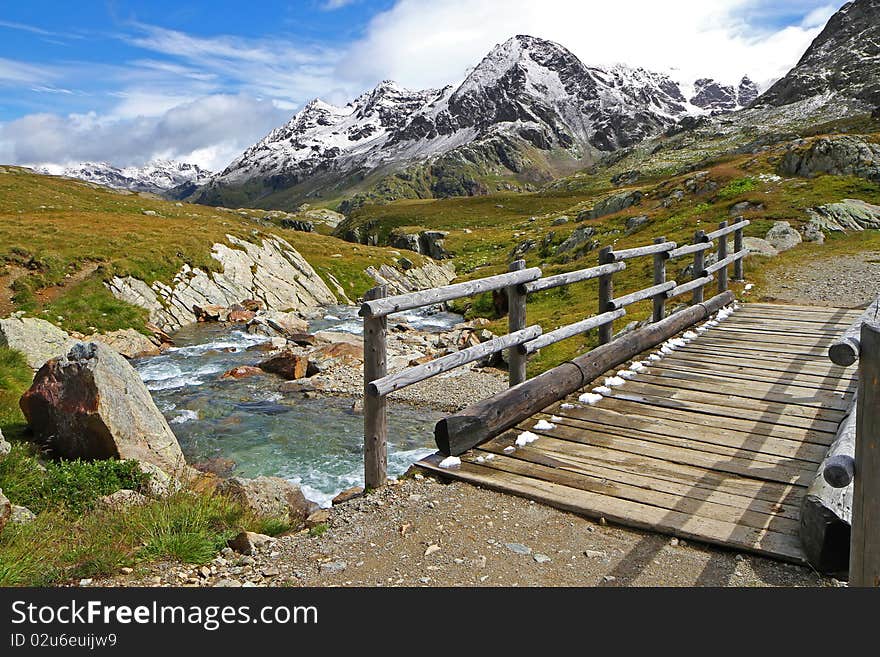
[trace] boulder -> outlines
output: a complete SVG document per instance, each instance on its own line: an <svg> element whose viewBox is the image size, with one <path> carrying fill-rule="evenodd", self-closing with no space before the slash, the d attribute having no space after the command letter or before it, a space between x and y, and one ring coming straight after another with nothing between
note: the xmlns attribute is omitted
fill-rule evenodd
<svg viewBox="0 0 880 657"><path fill-rule="evenodd" d="M799 232L791 227L790 223L786 221L776 221L768 232L765 238L768 243L779 252L787 250L794 247L802 242L802 238Z"/></svg>
<svg viewBox="0 0 880 657"><path fill-rule="evenodd" d="M231 310L227 317L227 321L234 323L246 323L252 320L257 314L253 311L245 309L239 310Z"/></svg>
<svg viewBox="0 0 880 657"><path fill-rule="evenodd" d="M329 522L331 515L329 509L320 509L307 516L305 523L306 527L310 529L322 524Z"/></svg>
<svg viewBox="0 0 880 657"><path fill-rule="evenodd" d="M117 511L146 504L150 499L146 496L136 491L128 489L120 489L111 494L100 497L97 501L97 507Z"/></svg>
<svg viewBox="0 0 880 657"><path fill-rule="evenodd" d="M1 429L0 432L0 461L9 454L11 450L11 444L5 440Z"/></svg>
<svg viewBox="0 0 880 657"><path fill-rule="evenodd" d="M220 379L238 379L247 378L264 374L264 370L258 367L248 366L239 366L229 370L222 375Z"/></svg>
<svg viewBox="0 0 880 657"><path fill-rule="evenodd" d="M11 505L11 514L9 520L10 524L22 525L30 523L36 519L36 515L31 510L24 506L18 505Z"/></svg>
<svg viewBox="0 0 880 657"><path fill-rule="evenodd" d="M363 346L363 337L358 335L344 332L326 331L318 331L313 336L320 342L334 344L344 343L356 346Z"/></svg>
<svg viewBox="0 0 880 657"><path fill-rule="evenodd" d="M729 215L732 217L736 217L750 211L759 211L764 210L765 206L761 203L757 203L750 201L742 201L732 205L729 209Z"/></svg>
<svg viewBox="0 0 880 657"><path fill-rule="evenodd" d="M509 256L509 261L514 261L522 258L525 254L537 247L536 241L529 239L521 242L512 250Z"/></svg>
<svg viewBox="0 0 880 657"><path fill-rule="evenodd" d="M581 221L589 219L595 219L618 212L630 207L640 204L643 197L643 192L636 190L618 193L598 201L591 209L582 212L578 214L578 220Z"/></svg>
<svg viewBox="0 0 880 657"><path fill-rule="evenodd" d="M228 547L243 555L252 555L259 549L275 541L273 537L266 535L248 531L243 531L227 542Z"/></svg>
<svg viewBox="0 0 880 657"><path fill-rule="evenodd" d="M554 219L551 223L552 226L556 226L563 225L569 223L570 219L567 215L563 215Z"/></svg>
<svg viewBox="0 0 880 657"><path fill-rule="evenodd" d="M222 457L213 457L193 464L193 467L200 472L212 474L220 476L225 476L229 474L233 471L237 464L234 459Z"/></svg>
<svg viewBox="0 0 880 657"><path fill-rule="evenodd" d="M363 361L364 357L363 346L346 343L333 343L317 348L308 355L308 376L320 373L338 365L344 365L359 366Z"/></svg>
<svg viewBox="0 0 880 657"><path fill-rule="evenodd" d="M130 359L160 355L160 348L149 338L133 329L123 329L100 335L96 335L89 338L91 340L102 342L121 355Z"/></svg>
<svg viewBox="0 0 880 657"><path fill-rule="evenodd" d="M649 223L649 218L645 215L638 215L640 216L631 217L627 219L625 225L627 234L631 234L637 231L644 226Z"/></svg>
<svg viewBox="0 0 880 657"><path fill-rule="evenodd" d="M142 486L142 490L150 497L158 499L166 497L182 488L183 484L178 476L185 474L189 474L189 469L183 469L175 472L173 476L159 467L149 462L139 461L138 466L139 470L148 476L147 482Z"/></svg>
<svg viewBox="0 0 880 657"><path fill-rule="evenodd" d="M208 304L204 305L193 305L192 310L198 322L211 322L224 321L228 314L226 309L224 306L216 304Z"/></svg>
<svg viewBox="0 0 880 657"><path fill-rule="evenodd" d="M177 440L138 374L124 358L102 343L76 343L67 355L49 361L39 370L31 387L21 398L20 406L33 432L33 440L53 451L55 455L67 458L100 459L132 459L152 464L167 472L175 472L186 464Z"/></svg>
<svg viewBox="0 0 880 657"><path fill-rule="evenodd" d="M290 219L286 218L281 220L281 227L301 232L314 232L314 223L310 221L295 219Z"/></svg>
<svg viewBox="0 0 880 657"><path fill-rule="evenodd" d="M811 223L815 223L820 230L837 232L848 230L854 230L875 229L880 228L880 206L871 204L861 200L853 199L845 199L841 202L823 205L807 210Z"/></svg>
<svg viewBox="0 0 880 657"><path fill-rule="evenodd" d="M560 254L569 251L576 252L582 250L590 250L596 247L597 242L591 238L596 232L594 228L589 226L576 229L556 248L555 253Z"/></svg>
<svg viewBox="0 0 880 657"><path fill-rule="evenodd" d="M790 147L777 168L780 175L811 177L822 174L858 176L876 182L880 182L880 145L871 143L860 137L847 135L818 138L805 148L801 142Z"/></svg>
<svg viewBox="0 0 880 657"><path fill-rule="evenodd" d="M452 257L446 250L444 244L445 239L448 233L443 231L425 231L420 234L419 239L422 253L436 260Z"/></svg>
<svg viewBox="0 0 880 657"><path fill-rule="evenodd" d="M12 506L10 502L3 493L2 489L0 489L0 534L12 516Z"/></svg>
<svg viewBox="0 0 880 657"><path fill-rule="evenodd" d="M247 328L248 333L260 335L272 336L279 335L286 336L294 334L299 334L308 332L308 322L295 313L289 312L269 311L255 317L248 323Z"/></svg>
<svg viewBox="0 0 880 657"><path fill-rule="evenodd" d="M640 179L641 175L641 171L637 170L628 170L617 174L611 177L610 181L613 185L618 186L632 185Z"/></svg>
<svg viewBox="0 0 880 657"><path fill-rule="evenodd" d="M768 242L764 239L752 237L743 237L743 247L753 254L770 257L778 255L778 251Z"/></svg>
<svg viewBox="0 0 880 657"><path fill-rule="evenodd" d="M0 319L0 347L6 347L23 353L28 364L32 369L37 370L47 361L65 353L77 342L66 332L43 319L22 317L10 317L6 319Z"/></svg>
<svg viewBox="0 0 880 657"><path fill-rule="evenodd" d="M282 478L261 476L253 479L235 477L225 480L218 485L217 492L226 495L261 517L276 518L293 525L299 524L313 512L317 505L305 498L298 486Z"/></svg>
<svg viewBox="0 0 880 657"><path fill-rule="evenodd" d="M294 380L304 378L307 373L309 362L309 358L303 355L295 354L289 351L285 351L262 362L258 365L259 369L273 374L277 374L287 380Z"/></svg>
<svg viewBox="0 0 880 657"><path fill-rule="evenodd" d="M349 501L363 496L365 491L363 487L356 486L344 490L335 496L332 500L332 505L339 505Z"/></svg>
<svg viewBox="0 0 880 657"><path fill-rule="evenodd" d="M819 222L812 217L803 227L802 230L803 240L807 242L812 242L820 244L823 244L825 237Z"/></svg>

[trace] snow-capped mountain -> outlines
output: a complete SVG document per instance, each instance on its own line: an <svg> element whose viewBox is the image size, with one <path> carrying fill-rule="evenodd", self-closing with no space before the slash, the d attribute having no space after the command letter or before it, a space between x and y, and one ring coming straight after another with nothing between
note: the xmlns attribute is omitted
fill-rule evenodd
<svg viewBox="0 0 880 657"><path fill-rule="evenodd" d="M179 187L193 185L192 189L207 182L213 173L194 164L166 160L155 160L141 167L131 167L119 168L104 162L85 162L65 167L51 166L38 167L37 172L74 178L113 188L160 194L166 194Z"/></svg>
<svg viewBox="0 0 880 657"><path fill-rule="evenodd" d="M631 145L660 132L687 114L705 112L687 101L678 84L666 75L624 66L602 68L587 66L560 44L521 34L495 47L457 87L411 91L387 80L342 108L315 99L289 121L243 153L194 197L197 201L212 204L240 204L245 201L267 207L284 207L297 204L309 196L336 196L353 188L381 187L383 198L438 196L491 192L480 179L504 176L514 182L547 180L559 172L589 165L601 154Z"/></svg>
<svg viewBox="0 0 880 657"><path fill-rule="evenodd" d="M758 100L758 105L780 106L824 94L833 94L861 101L875 107L880 107L880 0L856 0L845 5L831 17L825 27L809 47L796 66L784 77L771 86Z"/></svg>

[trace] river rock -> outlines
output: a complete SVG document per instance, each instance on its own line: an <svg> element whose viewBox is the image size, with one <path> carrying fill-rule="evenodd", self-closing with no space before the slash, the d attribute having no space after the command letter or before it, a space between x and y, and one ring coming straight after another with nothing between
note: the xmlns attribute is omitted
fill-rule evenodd
<svg viewBox="0 0 880 657"><path fill-rule="evenodd" d="M11 444L5 440L1 429L0 432L0 461L4 458L10 453L11 449Z"/></svg>
<svg viewBox="0 0 880 657"><path fill-rule="evenodd" d="M221 377L221 379L239 379L262 375L264 374L264 370L258 367L244 365L235 367L224 373Z"/></svg>
<svg viewBox="0 0 880 657"><path fill-rule="evenodd" d="M363 487L355 486L342 491L332 499L332 504L335 506L363 496L365 491Z"/></svg>
<svg viewBox="0 0 880 657"><path fill-rule="evenodd" d="M66 332L52 324L42 319L25 317L10 317L6 319L0 319L0 347L6 347L23 353L28 364L33 369L39 369L46 361L66 353L77 341Z"/></svg>
<svg viewBox="0 0 880 657"><path fill-rule="evenodd" d="M880 228L880 206L871 204L861 200L853 199L845 199L841 202L823 205L807 210L811 222L815 223L820 230L836 232L848 230L860 231L860 230Z"/></svg>
<svg viewBox="0 0 880 657"><path fill-rule="evenodd" d="M213 322L224 321L228 315L226 307L218 304L208 304L204 305L193 305L192 310L195 317L198 322Z"/></svg>
<svg viewBox="0 0 880 657"><path fill-rule="evenodd" d="M325 343L336 344L343 343L355 346L363 346L363 337L351 333L332 331L317 331L314 335L317 341Z"/></svg>
<svg viewBox="0 0 880 657"><path fill-rule="evenodd" d="M222 457L213 457L193 464L193 467L200 472L217 475L222 477L227 475L232 472L237 464L234 459Z"/></svg>
<svg viewBox="0 0 880 657"><path fill-rule="evenodd" d="M779 252L787 250L802 242L802 238L799 232L791 227L790 223L786 221L776 221L768 232L765 238L768 243Z"/></svg>
<svg viewBox="0 0 880 657"><path fill-rule="evenodd" d="M252 320L257 314L253 311L241 308L241 309L230 310L227 317L227 321L234 323L246 323Z"/></svg>
<svg viewBox="0 0 880 657"><path fill-rule="evenodd" d="M91 340L102 342L118 353L129 359L160 355L160 349L152 340L134 329L123 329L100 335L96 335L89 338Z"/></svg>
<svg viewBox="0 0 880 657"><path fill-rule="evenodd" d="M354 345L342 342L324 345L310 352L308 359L308 372L309 376L325 371L330 368L340 364L358 366L364 361L363 345Z"/></svg>
<svg viewBox="0 0 880 657"><path fill-rule="evenodd" d="M113 278L106 285L117 298L149 310L151 322L164 330L172 330L196 321L193 306L203 307L213 305L228 307L240 302L247 310L256 310L247 306L242 300L260 299L263 306L269 309L296 312L336 303L336 297L314 270L290 244L278 236L265 236L259 244L227 235L228 244L214 243L211 256L220 263L222 271L212 272L184 265L170 283L156 282L150 284L130 276Z"/></svg>
<svg viewBox="0 0 880 657"><path fill-rule="evenodd" d="M305 498L298 486L282 478L261 476L253 479L235 477L222 481L217 487L217 491L230 497L260 516L279 519L292 525L298 525L316 509L316 505Z"/></svg>
<svg viewBox="0 0 880 657"><path fill-rule="evenodd" d="M849 135L836 135L838 136L818 138L805 148L801 144L791 145L777 168L780 175L811 177L821 174L842 175L853 175L880 183L880 145L868 142L860 137Z"/></svg>
<svg viewBox="0 0 880 657"><path fill-rule="evenodd" d="M754 237L743 237L743 247L751 253L757 255L772 257L778 255L778 251L770 243L763 239Z"/></svg>
<svg viewBox="0 0 880 657"><path fill-rule="evenodd" d="M308 330L308 322L295 313L291 312L268 311L255 317L248 323L247 328L248 333L260 335L272 336L279 335L286 337L290 335L306 333Z"/></svg>
<svg viewBox="0 0 880 657"><path fill-rule="evenodd" d="M12 506L10 502L3 493L2 489L0 489L0 534L12 516Z"/></svg>
<svg viewBox="0 0 880 657"><path fill-rule="evenodd" d="M285 351L270 358L260 363L258 367L264 371L281 376L287 380L294 380L306 377L310 358L289 351Z"/></svg>
<svg viewBox="0 0 880 657"><path fill-rule="evenodd" d="M320 509L310 514L306 519L305 524L307 528L312 528L330 521L330 511L327 509Z"/></svg>
<svg viewBox="0 0 880 657"><path fill-rule="evenodd" d="M65 458L102 459L116 458L137 460L150 463L167 472L174 472L185 465L184 458L177 440L138 374L124 358L102 343L76 343L67 355L49 361L37 372L33 385L20 399L20 406L33 431L33 440Z"/></svg>

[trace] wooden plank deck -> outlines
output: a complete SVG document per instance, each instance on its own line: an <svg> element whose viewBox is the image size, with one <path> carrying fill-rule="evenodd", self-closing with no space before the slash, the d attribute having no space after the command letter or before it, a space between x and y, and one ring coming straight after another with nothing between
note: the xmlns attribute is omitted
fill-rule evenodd
<svg viewBox="0 0 880 657"><path fill-rule="evenodd" d="M797 530L801 497L814 476L855 389L855 368L839 368L828 361L827 346L860 314L856 310L749 303L687 345L666 356L592 406L577 402L577 393L463 456L461 467L441 470L439 453L418 462L423 468L485 487L533 499L577 514L800 563L804 562ZM525 430L541 436L527 446L515 447L515 439ZM534 427L542 419L556 426L542 431Z"/></svg>

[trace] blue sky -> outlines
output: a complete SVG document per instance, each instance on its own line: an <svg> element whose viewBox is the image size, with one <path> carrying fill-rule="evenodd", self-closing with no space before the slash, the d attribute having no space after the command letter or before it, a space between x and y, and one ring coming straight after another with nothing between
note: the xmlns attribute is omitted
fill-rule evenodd
<svg viewBox="0 0 880 657"><path fill-rule="evenodd" d="M411 87L439 86L460 80L492 46L519 32L559 41L589 64L625 63L668 72L685 82L705 76L732 82L747 73L764 86L790 68L841 2L816 0L666 0L620 0L615 3L575 0L323 0L237 2L222 0L207 2L155 1L7 2L0 0L0 162L39 164L103 159L120 165L140 164L155 157L173 157L218 169L316 95L340 105L387 77Z"/></svg>

